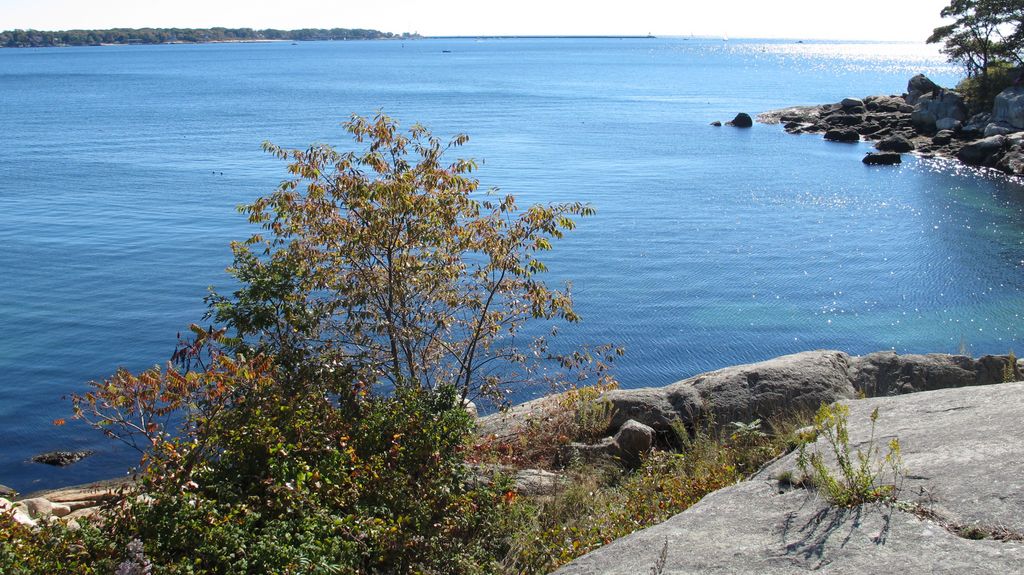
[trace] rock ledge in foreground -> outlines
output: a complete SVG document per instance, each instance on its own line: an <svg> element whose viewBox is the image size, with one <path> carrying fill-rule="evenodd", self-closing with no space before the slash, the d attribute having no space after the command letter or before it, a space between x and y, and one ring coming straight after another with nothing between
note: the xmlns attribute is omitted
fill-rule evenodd
<svg viewBox="0 0 1024 575"><path fill-rule="evenodd" d="M907 473L900 500L928 511L925 515L872 504L853 509L835 509L811 490L786 488L776 478L797 468L795 452L777 461L750 480L710 494L693 507L663 523L635 533L581 557L555 573L563 575L648 573L665 551L664 574L745 574L818 572L844 574L903 573L1019 573L1024 562L1024 542L1015 538L1024 534L1024 441L1024 382L978 387L942 390L899 396L850 401L850 443L862 446L869 436L868 414L877 407L880 413L876 435L884 441L898 436ZM1006 538L973 539L993 532ZM824 449L821 439L810 449Z"/></svg>

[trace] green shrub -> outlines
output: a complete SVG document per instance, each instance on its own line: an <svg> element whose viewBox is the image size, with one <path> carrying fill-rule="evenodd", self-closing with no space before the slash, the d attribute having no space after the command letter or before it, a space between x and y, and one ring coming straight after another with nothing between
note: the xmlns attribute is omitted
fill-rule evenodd
<svg viewBox="0 0 1024 575"><path fill-rule="evenodd" d="M294 403L273 390L248 394L245 403L205 430L217 456L202 460L186 479L172 474L147 476L144 488L154 501L126 504L117 517L119 534L145 541L145 554L163 573L372 573L376 572L481 573L492 571L502 540L494 530L505 503L501 486L470 487L462 461L473 424L466 413L456 406L454 389L438 392L402 388L391 397L368 397L343 409L326 400L309 397Z"/></svg>
<svg viewBox="0 0 1024 575"><path fill-rule="evenodd" d="M965 98L970 114L975 114L981 112L992 112L995 96L1007 88L1012 87L1022 70L1007 62L997 61L990 64L986 75L975 75L962 80L956 87L956 91L960 92Z"/></svg>
<svg viewBox="0 0 1024 575"><path fill-rule="evenodd" d="M116 545L99 529L82 520L81 529L73 530L61 523L42 523L38 528L32 529L17 523L9 514L0 512L0 573L7 575L33 575L37 574L58 575L105 575L114 571L118 562L119 551Z"/></svg>
<svg viewBox="0 0 1024 575"><path fill-rule="evenodd" d="M809 483L824 493L829 502L840 507L853 507L869 502L894 500L904 474L901 457L899 440L895 438L889 441L885 455L880 457L882 448L876 443L875 428L878 417L878 408L872 410L870 434L866 450L857 449L855 453L851 453L847 424L849 412L848 405L838 404L822 406L815 418L815 426L820 437L825 437L827 445L835 459L839 474L833 473L820 452L807 453L806 445L800 445L798 466L804 476L802 483ZM890 476L891 482L883 481Z"/></svg>

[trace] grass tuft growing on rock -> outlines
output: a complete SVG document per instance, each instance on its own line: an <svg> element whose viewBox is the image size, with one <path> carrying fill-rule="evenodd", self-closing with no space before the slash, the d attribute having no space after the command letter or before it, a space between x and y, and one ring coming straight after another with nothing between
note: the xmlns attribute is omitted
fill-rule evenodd
<svg viewBox="0 0 1024 575"><path fill-rule="evenodd" d="M881 455L882 447L876 442L875 428L879 413L877 408L871 412L870 436L865 449L851 449L848 428L849 406L837 403L832 405L822 406L815 417L815 427L820 437L824 437L828 449L835 460L839 473L834 472L821 452L808 453L806 444L800 446L798 466L803 475L802 484L809 484L819 489L831 504L842 507L854 507L865 503L895 500L904 474L899 440L895 437L888 442L885 454Z"/></svg>

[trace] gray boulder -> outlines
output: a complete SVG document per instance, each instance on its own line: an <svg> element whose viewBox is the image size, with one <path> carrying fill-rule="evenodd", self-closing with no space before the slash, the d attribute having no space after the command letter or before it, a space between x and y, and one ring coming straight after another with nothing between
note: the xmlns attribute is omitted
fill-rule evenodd
<svg viewBox="0 0 1024 575"><path fill-rule="evenodd" d="M1024 130L1024 86L1016 86L1005 89L997 95L995 99L991 121L995 123L1002 123L1016 130Z"/></svg>
<svg viewBox="0 0 1024 575"><path fill-rule="evenodd" d="M915 149L915 145L908 139L899 135L895 135L883 139L877 142L875 146L878 150L885 152L891 152L904 153L912 151Z"/></svg>
<svg viewBox="0 0 1024 575"><path fill-rule="evenodd" d="M863 100L865 106L868 111L876 112L888 112L886 113L899 112L907 103L902 97L894 96L869 96Z"/></svg>
<svg viewBox="0 0 1024 575"><path fill-rule="evenodd" d="M1000 382L1008 360L1005 356L987 356L976 360L969 357L939 354L923 355L900 355L885 351L854 358L838 351L811 351L785 356L752 364L730 367L696 376L662 387L621 389L605 392L601 399L611 404L612 416L607 433L612 436L631 419L664 434L679 425L689 428L712 420L721 427L735 421L766 420L779 413L815 410L820 404L853 397L859 392L869 396L886 396L951 387L986 385ZM477 433L502 439L513 437L563 408L559 396L550 396L515 406L505 412L484 416L478 420ZM613 437L595 445L576 444L566 449L562 459L620 456L619 445Z"/></svg>
<svg viewBox="0 0 1024 575"><path fill-rule="evenodd" d="M826 123L832 126L845 126L850 127L860 125L864 120L864 116L856 114L848 113L845 112L835 113L828 115L823 118Z"/></svg>
<svg viewBox="0 0 1024 575"><path fill-rule="evenodd" d="M824 135L824 140L847 143L854 143L860 141L860 135L857 130L849 128L831 128Z"/></svg>
<svg viewBox="0 0 1024 575"><path fill-rule="evenodd" d="M691 386L673 384L665 387L651 388L621 389L605 392L601 398L611 403L613 415L609 431L613 432L630 420L640 422L659 431L670 431L674 422L690 421L699 416L703 408L699 392Z"/></svg>
<svg viewBox="0 0 1024 575"><path fill-rule="evenodd" d="M780 459L749 480L713 493L686 511L661 524L642 530L589 553L555 572L563 575L648 573L691 574L832 573L836 574L903 573L1020 573L1024 557L1024 444L1018 440L1024 432L1024 384L1016 383L977 388L934 391L906 396L850 401L849 422L850 444L863 449L870 433L869 415L874 408L880 409L875 441L899 437L906 474L899 498L906 503L898 508L870 504L852 509L834 509L817 492L784 486L777 478L797 472L796 452ZM829 457L823 438L808 447ZM1007 541L993 539L991 534L1009 536Z"/></svg>
<svg viewBox="0 0 1024 575"><path fill-rule="evenodd" d="M1018 130L1007 124L1002 122L998 123L994 122L986 125L983 131L983 137L990 137L1000 135L1008 135L1018 131Z"/></svg>
<svg viewBox="0 0 1024 575"><path fill-rule="evenodd" d="M939 354L913 355L898 355L892 351L874 353L863 356L850 358L850 375L857 391L869 397L889 396L941 389L997 384L1002 382L1002 374L1008 358L1004 356L986 356L976 360L967 356Z"/></svg>
<svg viewBox="0 0 1024 575"><path fill-rule="evenodd" d="M546 495L554 493L565 483L565 477L559 474L539 469L525 469L517 470L511 466L490 464L469 464L465 466L468 473L467 484L472 487L491 485L498 476L505 476L513 479L516 492L529 496Z"/></svg>
<svg viewBox="0 0 1024 575"><path fill-rule="evenodd" d="M859 134L864 135L868 135L877 134L882 131L882 126L874 122L866 122L856 127Z"/></svg>
<svg viewBox="0 0 1024 575"><path fill-rule="evenodd" d="M990 122L991 118L991 114L982 112L974 115L965 122L961 128L961 133L966 136L971 137L975 137L979 136L983 133L985 128Z"/></svg>
<svg viewBox="0 0 1024 575"><path fill-rule="evenodd" d="M984 166L994 166L998 160L1006 142L1006 137L1002 135L997 135L979 140L966 145L959 150L957 154L958 159L969 165Z"/></svg>
<svg viewBox="0 0 1024 575"><path fill-rule="evenodd" d="M658 431L669 431L674 422L691 427L710 419L722 427L736 421L748 422L758 418L765 419L789 409L815 409L822 403L829 403L838 399L853 397L854 391L848 368L849 355L836 351L813 351L784 356L758 363L730 367L696 376L659 388L624 389L607 392L602 396L612 404L614 412L611 428L616 430L628 420L634 420Z"/></svg>
<svg viewBox="0 0 1024 575"><path fill-rule="evenodd" d="M705 413L710 414L719 425L726 425L735 421L749 422L759 418L765 420L780 413L817 409L821 404L852 397L854 392L849 373L848 357L845 353L834 351L814 351L789 355L753 364L731 367L697 376L669 386L691 387L698 392L705 405Z"/></svg>
<svg viewBox="0 0 1024 575"><path fill-rule="evenodd" d="M561 465L568 465L576 461L581 461L591 463L604 459L612 459L628 467L635 467L640 463L643 456L653 448L656 434L654 429L642 423L632 420L627 420L613 437L607 437L595 444L572 443L561 448L558 459Z"/></svg>
<svg viewBox="0 0 1024 575"><path fill-rule="evenodd" d="M0 497L4 498L8 498L8 499L13 497L17 494L15 490L4 485L0 484Z"/></svg>
<svg viewBox="0 0 1024 575"><path fill-rule="evenodd" d="M936 145L947 145L952 142L954 135L953 131L944 130L937 133L932 139L932 143Z"/></svg>
<svg viewBox="0 0 1024 575"><path fill-rule="evenodd" d="M857 98L847 97L842 100L840 104L843 108L849 109L852 108L864 108L866 103L862 100Z"/></svg>
<svg viewBox="0 0 1024 575"><path fill-rule="evenodd" d="M623 458L633 462L638 462L641 457L653 448L655 437L655 429L634 420L629 420L623 424L613 438L619 449Z"/></svg>
<svg viewBox="0 0 1024 575"><path fill-rule="evenodd" d="M910 79L908 83L907 94L905 98L906 103L910 105L915 105L923 95L930 94L942 90L939 86L933 82L923 74L918 74Z"/></svg>
<svg viewBox="0 0 1024 575"><path fill-rule="evenodd" d="M821 106L798 106L765 112L758 114L757 121L766 124L775 124L791 122L808 123L815 123L821 114Z"/></svg>
<svg viewBox="0 0 1024 575"><path fill-rule="evenodd" d="M954 131L960 129L962 126L962 122L950 117L943 118L936 121L935 126L936 130L943 131Z"/></svg>
<svg viewBox="0 0 1024 575"><path fill-rule="evenodd" d="M1006 152L995 166L1002 171L1014 175L1024 175L1024 152L1020 145L1016 145Z"/></svg>
<svg viewBox="0 0 1024 575"><path fill-rule="evenodd" d="M936 92L922 95L916 100L915 109L911 116L911 121L916 130L923 132L933 132L937 130L937 122L948 118L962 123L967 117L967 109L962 96L955 92L947 90L939 90Z"/></svg>
<svg viewBox="0 0 1024 575"><path fill-rule="evenodd" d="M621 452L613 437L607 437L595 444L588 444L576 442L563 446L559 449L557 463L562 467L568 466L578 461L584 463L593 463L609 459L619 459Z"/></svg>
<svg viewBox="0 0 1024 575"><path fill-rule="evenodd" d="M732 121L728 122L727 125L739 128L750 128L754 125L752 119L747 113L738 113Z"/></svg>
<svg viewBox="0 0 1024 575"><path fill-rule="evenodd" d="M24 499L19 501L18 503L24 506L30 517L34 518L38 518L52 513L52 503L44 498L38 497L36 498Z"/></svg>
<svg viewBox="0 0 1024 575"><path fill-rule="evenodd" d="M901 154L894 152L882 152L880 153L868 153L862 160L863 163L867 165L894 165L902 163Z"/></svg>

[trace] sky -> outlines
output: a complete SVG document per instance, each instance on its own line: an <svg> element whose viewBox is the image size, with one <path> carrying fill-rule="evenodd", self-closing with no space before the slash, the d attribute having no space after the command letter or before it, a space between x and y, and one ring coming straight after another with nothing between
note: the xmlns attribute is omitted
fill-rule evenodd
<svg viewBox="0 0 1024 575"><path fill-rule="evenodd" d="M940 22L939 12L950 0L860 0L851 3L832 0L631 0L619 2L539 0L309 0L0 0L0 30L17 29L61 30L124 27L239 27L288 29L301 28L370 28L392 32L417 32L424 35L596 35L723 36L727 37L923 41Z"/></svg>

